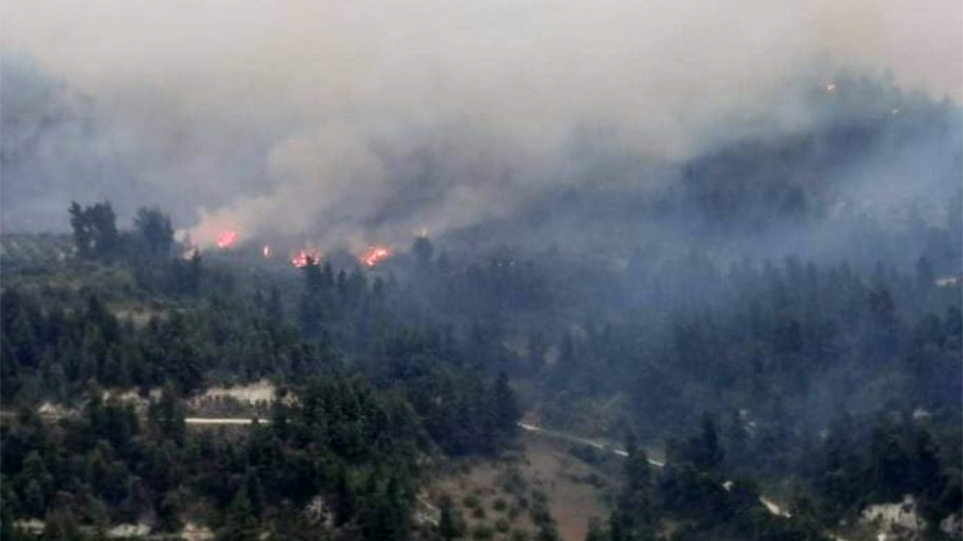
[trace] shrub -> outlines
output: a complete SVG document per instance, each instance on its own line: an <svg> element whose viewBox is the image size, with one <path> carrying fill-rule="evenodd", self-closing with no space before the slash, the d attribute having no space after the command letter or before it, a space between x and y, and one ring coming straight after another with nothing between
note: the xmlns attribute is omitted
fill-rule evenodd
<svg viewBox="0 0 963 541"><path fill-rule="evenodd" d="M472 530L471 535L473 539L480 540L487 540L492 539L493 535L492 529L488 525L480 524L475 526Z"/></svg>
<svg viewBox="0 0 963 541"><path fill-rule="evenodd" d="M523 530L514 530L511 534L510 539L513 541L529 541L530 537L527 531Z"/></svg>

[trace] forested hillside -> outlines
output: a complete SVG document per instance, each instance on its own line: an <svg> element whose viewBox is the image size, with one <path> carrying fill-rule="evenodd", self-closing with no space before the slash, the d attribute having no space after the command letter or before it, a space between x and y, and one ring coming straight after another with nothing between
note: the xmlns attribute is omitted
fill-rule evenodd
<svg viewBox="0 0 963 541"><path fill-rule="evenodd" d="M241 247L206 252L175 242L168 218L158 209L141 209L131 230L118 229L110 203L72 207L75 253L59 261L15 259L17 274L6 277L2 294L3 538L30 537L27 520L42 519L46 538L99 537L116 524L148 523L154 532L182 532L185 525L204 524L222 538L359 539L449 538L469 533L424 517L431 508L419 495L438 465L458 457L497 457L514 446L521 413L558 430L629 443L610 517L593 524L589 539L821 539L857 518L865 506L912 497L933 538L961 506L960 468L961 323L959 279L940 276L924 255L908 270L881 263L873 270L794 259L721 265L694 251L683 257L647 257L639 250L624 267L553 251L536 253L507 247L476 255L438 249L426 237L375 267L339 267L309 258L299 267L267 264ZM238 409L260 417L253 425L215 429L193 428L185 422L189 403L211 386L266 381L278 389L267 409ZM665 452L666 467L653 467L637 442ZM774 514L759 502L775 495L791 518ZM550 519L541 521L541 538L556 536ZM526 391L517 397L509 378Z"/></svg>
<svg viewBox="0 0 963 541"><path fill-rule="evenodd" d="M0 538L5 539L171 539L381 541L939 541L963 538L963 110L951 90L931 91L877 67L825 58L823 39L865 52L889 44L922 72L933 68L919 53L943 35L910 28L911 46L898 47L889 27L939 12L934 5L806 0L794 8L672 2L522 2L413 0L422 7L281 1L204 3L200 11L152 14L151 2L63 4L14 28L44 27L56 53L2 55L0 364ZM112 34L113 9L138 22L130 33ZM117 66L85 66L88 56ZM953 67L936 61L940 80Z"/></svg>

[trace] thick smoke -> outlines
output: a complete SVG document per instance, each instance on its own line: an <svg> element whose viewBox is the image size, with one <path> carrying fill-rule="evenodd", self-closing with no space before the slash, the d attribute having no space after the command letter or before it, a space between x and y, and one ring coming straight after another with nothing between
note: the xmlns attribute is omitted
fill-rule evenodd
<svg viewBox="0 0 963 541"><path fill-rule="evenodd" d="M351 246L374 242L401 242L423 228L434 234L493 224L526 224L528 213L542 213L554 227L567 220L577 232L581 216L554 216L549 202L573 189L584 202L606 197L640 201L625 214L672 199L694 163L750 141L771 141L833 131L827 119L844 118L856 125L883 112L923 111L951 125L937 136L908 129L876 129L882 140L865 147L875 153L806 171L847 187L832 191L831 209L859 202L888 215L891 202L911 204L930 192L940 201L959 161L959 109L911 95L914 90L957 101L961 95L961 6L951 2L798 1L786 2L656 2L468 1L417 0L412 2L88 2L84 3L4 2L2 86L3 160L2 222L4 229L63 229L69 200L109 199L128 214L139 204L158 204L172 211L178 225L202 242L211 242L221 229L236 229L244 237L283 236ZM861 96L835 82L842 70L892 74L894 86L872 86ZM658 223L667 230L704 227L696 205L683 205ZM931 219L945 223L945 209L937 208ZM602 213L621 216L617 207L601 205ZM811 159L824 159L833 153L813 150ZM579 212L561 200L558 212ZM849 105L839 110L844 90Z"/></svg>

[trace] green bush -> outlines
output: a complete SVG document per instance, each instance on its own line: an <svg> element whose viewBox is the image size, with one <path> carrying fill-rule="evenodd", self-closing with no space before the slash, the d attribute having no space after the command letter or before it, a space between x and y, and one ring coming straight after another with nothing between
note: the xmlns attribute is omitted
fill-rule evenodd
<svg viewBox="0 0 963 541"><path fill-rule="evenodd" d="M473 539L480 540L488 540L493 538L493 531L488 525L480 524L475 526L472 530L471 535Z"/></svg>
<svg viewBox="0 0 963 541"><path fill-rule="evenodd" d="M530 537L527 531L523 530L513 530L510 536L511 541L529 541Z"/></svg>

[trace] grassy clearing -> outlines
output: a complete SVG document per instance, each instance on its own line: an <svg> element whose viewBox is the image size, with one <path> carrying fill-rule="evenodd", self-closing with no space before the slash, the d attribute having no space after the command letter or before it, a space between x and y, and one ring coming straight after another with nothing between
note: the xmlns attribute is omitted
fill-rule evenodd
<svg viewBox="0 0 963 541"><path fill-rule="evenodd" d="M429 500L440 503L445 496L450 498L464 521L466 539L519 540L534 539L542 521L553 520L562 538L567 541L580 541L584 538L590 518L608 516L607 503L614 482L611 474L570 455L568 444L531 434L521 434L522 450L500 460L465 462L458 464L438 479L429 490Z"/></svg>

